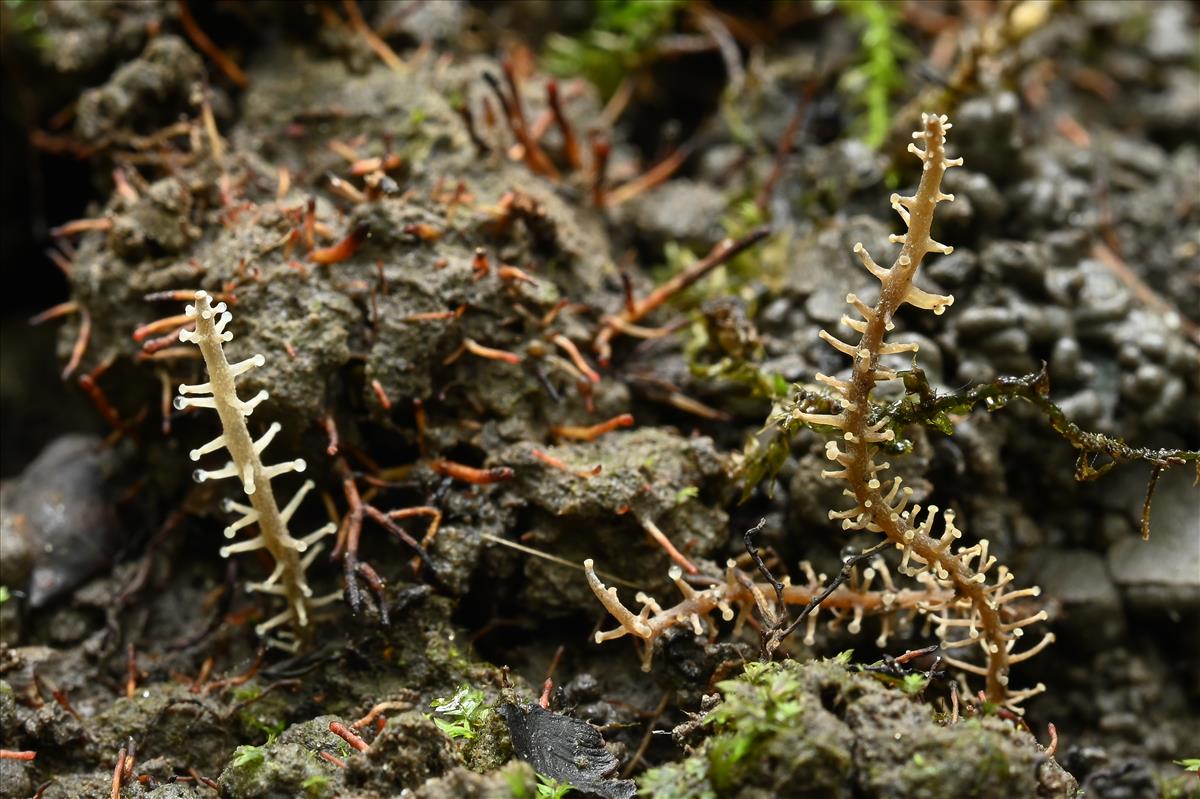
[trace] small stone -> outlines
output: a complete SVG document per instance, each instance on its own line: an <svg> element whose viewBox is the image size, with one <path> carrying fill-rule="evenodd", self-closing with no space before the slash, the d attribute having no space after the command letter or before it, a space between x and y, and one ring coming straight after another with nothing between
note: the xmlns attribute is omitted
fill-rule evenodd
<svg viewBox="0 0 1200 799"><path fill-rule="evenodd" d="M1107 570L1104 558L1099 554L1085 550L1051 550L1044 557L1033 575L1036 584L1041 585L1045 599L1061 601L1063 611L1069 622L1055 627L1059 636L1070 637L1072 646L1081 646L1092 652L1098 652L1120 639L1124 632L1124 617L1121 611L1120 596Z"/></svg>
<svg viewBox="0 0 1200 799"><path fill-rule="evenodd" d="M1197 46L1194 34L1195 29L1189 18L1191 11L1187 2L1161 3L1154 9L1145 43L1146 50L1155 60L1166 61L1189 62L1194 61Z"/></svg>
<svg viewBox="0 0 1200 799"><path fill-rule="evenodd" d="M1009 328L1016 324L1017 320L1016 314L1010 309L1006 307L995 307L977 306L965 309L957 316L956 325L961 335L971 337L981 336Z"/></svg>
<svg viewBox="0 0 1200 799"><path fill-rule="evenodd" d="M1055 344L1051 355L1049 367L1051 379L1056 382L1073 383L1078 379L1082 350L1077 340L1069 337L1059 338Z"/></svg>
<svg viewBox="0 0 1200 799"><path fill-rule="evenodd" d="M980 341L980 348L991 354L1001 355L1024 354L1029 352L1030 336L1024 329L1015 327L989 335Z"/></svg>
<svg viewBox="0 0 1200 799"><path fill-rule="evenodd" d="M0 540L4 548L4 583L12 590L27 590L30 606L36 608L72 588L111 561L119 531L105 480L117 465L112 450L106 449L98 437L71 433L54 440L0 496Z"/></svg>
<svg viewBox="0 0 1200 799"><path fill-rule="evenodd" d="M1184 610L1200 607L1200 492L1193 487L1188 469L1177 469L1162 475L1152 503L1151 534L1149 541L1142 541L1137 535L1120 541L1109 550L1108 561L1110 572L1130 603L1137 609Z"/></svg>
<svg viewBox="0 0 1200 799"><path fill-rule="evenodd" d="M939 284L951 289L967 286L973 282L977 268L978 257L974 252L967 250L957 250L951 255L933 260L923 270L928 276Z"/></svg>

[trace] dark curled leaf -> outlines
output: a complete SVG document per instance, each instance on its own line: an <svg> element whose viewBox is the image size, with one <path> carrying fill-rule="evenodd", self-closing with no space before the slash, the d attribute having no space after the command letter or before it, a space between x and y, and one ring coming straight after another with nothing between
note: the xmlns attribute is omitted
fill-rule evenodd
<svg viewBox="0 0 1200 799"><path fill-rule="evenodd" d="M608 778L618 769L618 761L605 747L603 738L596 729L584 721L548 711L535 704L519 705L509 703L499 707L498 711L507 723L515 753L518 758L531 764L536 772L573 786L572 795L599 797L603 799L630 799L637 789L633 781Z"/></svg>

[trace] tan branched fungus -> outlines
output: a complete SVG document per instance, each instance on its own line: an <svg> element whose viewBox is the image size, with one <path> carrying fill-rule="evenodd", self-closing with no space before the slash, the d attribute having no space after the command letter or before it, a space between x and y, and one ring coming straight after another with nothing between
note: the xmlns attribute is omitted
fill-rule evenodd
<svg viewBox="0 0 1200 799"><path fill-rule="evenodd" d="M709 588L699 589L684 580L681 566L672 566L669 576L683 596L683 601L665 609L652 597L640 592L634 597L643 607L636 614L621 604L615 587L606 587L595 574L593 561L589 559L583 563L588 583L599 600L620 625L615 629L594 634L597 644L630 635L645 640L642 663L643 671L649 671L656 639L673 626L689 627L698 635L715 630L714 612L719 612L723 621L735 621L734 635L738 633L755 609L769 628L779 623L781 610L776 604L773 586L754 581L731 560L727 561L724 581L715 581ZM953 593L935 586L925 586L920 590L896 588L886 565L881 560L875 565L853 570L850 580L834 588L805 618L805 644L813 645L820 611L829 612L828 627L835 628L844 622L849 633L859 634L864 616L881 617L881 628L875 643L882 647L886 644L900 615L911 615L930 603L939 604L953 599ZM782 582L782 600L789 606L806 606L825 591L830 582L826 574L817 574L807 561L799 564L805 577L804 584L793 584L786 576Z"/></svg>
<svg viewBox="0 0 1200 799"><path fill-rule="evenodd" d="M336 525L328 524L306 537L293 538L287 524L307 493L313 488L313 481L306 481L282 510L277 506L270 480L284 473L304 471L306 465L302 458L264 467L260 455L282 427L277 421L257 440L252 439L245 421L269 394L264 390L245 402L238 397L235 379L266 362L261 353L232 365L227 361L223 347L233 336L225 329L232 317L223 302L213 306L207 292L196 291L195 304L186 307L186 317L195 320L195 330L181 330L179 340L197 344L208 370L209 382L196 385L181 385L173 405L180 410L191 407L216 409L224 431L221 435L189 453L193 461L224 447L232 459L224 467L214 470L196 469L194 480L239 478L250 505L226 500L223 509L240 513L241 517L225 528L225 538L233 538L239 529L256 524L259 532L254 537L221 547L220 556L265 549L275 561L274 569L265 581L247 584L247 589L284 598L288 608L256 626L256 634L264 636L287 622L291 632L269 638L269 643L293 651L309 639L311 610L340 599L341 591L315 599L304 575L322 547L318 540L335 531Z"/></svg>
<svg viewBox="0 0 1200 799"><path fill-rule="evenodd" d="M954 550L954 543L962 536L953 511L908 504L912 491L898 476L884 477L891 465L879 459L879 445L894 439L890 417L872 422L871 392L879 382L897 379L897 373L880 363L882 356L917 351L916 343L886 343L897 308L906 303L941 315L954 298L924 291L912 284L919 265L928 252L948 254L953 248L933 240L929 234L937 203L954 200L940 188L944 171L963 162L945 155L945 132L951 127L945 116L926 114L913 138L925 145L910 144L908 149L924 162L921 180L914 196L891 195L891 204L908 228L905 234L889 237L902 248L892 268L880 267L859 242L853 249L865 268L881 282L880 298L873 308L851 293L846 298L859 317L842 316L842 325L861 335L858 343L850 343L821 330L819 337L854 361L848 380L818 373L816 379L837 392L840 408L835 414L795 410L797 420L842 431L839 439L826 444L826 456L838 466L822 476L843 481L854 504L849 510L831 510L828 515L846 530L864 530L882 534L902 553L898 571L917 580L924 590L908 593L894 591L887 577L883 594L899 607L902 594L910 606L930 619L945 651L977 647L983 652L984 665L951 656L943 656L953 666L985 678L987 700L1010 707L1045 688L1042 684L1026 690L1009 689L1009 668L1034 656L1055 639L1049 632L1036 644L1017 653L1025 628L1047 618L1044 611L1031 614L1018 610L1019 600L1040 595L1039 588L1012 589L1013 574L990 554L988 540ZM729 570L725 583L699 592L673 574L685 601L665 612L651 599L638 595L643 607L640 614L631 613L597 580L588 560L585 566L593 591L622 627L596 636L598 642L630 634L646 639L648 654L655 640L667 627L687 622L698 630L713 608L732 619L732 605L756 606L769 626L777 613L767 598L771 589L757 586ZM871 593L847 589L839 613L852 619L848 627L853 633L870 606L865 600ZM809 616L809 641L815 620Z"/></svg>

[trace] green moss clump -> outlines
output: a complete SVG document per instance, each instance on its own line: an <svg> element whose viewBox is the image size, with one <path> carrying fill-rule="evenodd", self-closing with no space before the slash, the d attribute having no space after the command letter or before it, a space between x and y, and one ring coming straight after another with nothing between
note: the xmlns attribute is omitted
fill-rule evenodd
<svg viewBox="0 0 1200 799"><path fill-rule="evenodd" d="M704 720L712 735L683 760L648 771L640 780L641 795L653 799L740 797L806 797L872 799L901 796L911 799L935 799L948 796L979 799L1003 799L1014 796L1040 796L1068 799L1078 795L1074 780L1042 751L1030 735L997 718L973 718L946 727L936 721L932 710L909 693L834 661L751 664L740 677L717 684L724 699Z"/></svg>
<svg viewBox="0 0 1200 799"><path fill-rule="evenodd" d="M351 754L348 745L328 730L332 716L322 716L290 727L277 738L259 746L239 746L220 775L221 796L233 799L294 799L298 797L317 799L333 796L342 785L342 770L317 756L319 751L327 751L343 760Z"/></svg>

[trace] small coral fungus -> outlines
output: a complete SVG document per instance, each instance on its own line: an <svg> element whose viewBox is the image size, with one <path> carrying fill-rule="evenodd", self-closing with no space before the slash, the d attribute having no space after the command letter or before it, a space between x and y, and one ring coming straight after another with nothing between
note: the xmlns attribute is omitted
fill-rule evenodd
<svg viewBox="0 0 1200 799"><path fill-rule="evenodd" d="M851 615L850 631L855 631L864 613L910 607L932 620L943 650L981 649L983 664L944 655L949 664L985 678L988 701L1011 706L1044 688L1009 689L1009 668L1035 655L1054 640L1052 632L1021 652L1015 651L1026 627L1046 619L1045 612L1020 611L1018 600L1039 595L1038 588L1011 589L1015 576L989 553L988 540L955 549L954 544L962 535L952 510L907 505L912 492L898 476L884 477L891 465L879 459L880 446L895 439L890 416L875 420L871 394L877 383L896 379L898 374L881 363L882 356L917 351L917 344L884 342L897 309L905 303L941 315L954 298L926 292L912 284L918 268L927 252L949 253L951 248L930 238L936 204L954 199L939 188L945 171L962 161L945 157L945 132L951 127L946 117L926 114L914 138L925 145L908 147L923 163L922 176L914 196L891 195L891 204L908 228L905 234L890 236L902 248L892 268L881 268L860 243L853 248L865 269L881 282L880 298L872 308L852 293L845 298L860 317L842 316L842 324L861 337L853 344L821 330L820 338L854 361L848 377L816 375L817 380L832 388L837 395L836 412L819 414L812 408L794 410L798 422L839 431L838 440L827 442L826 455L838 468L822 473L825 478L843 481L854 506L846 510L831 510L828 515L845 529L881 533L901 554L898 572L916 579L924 589L903 601L886 579L882 608L869 591L842 591L835 616ZM599 642L629 633L647 640L649 646L666 627L686 623L700 630L700 619L716 608L732 619L731 604L755 605L770 627L787 609L772 607L764 591L730 569L725 581L701 592L676 579L686 601L665 612L650 598L638 596L644 607L640 615L630 612L592 574L590 563L585 565L593 591L622 627L596 636ZM793 604L815 594L823 580L810 579L804 592L789 584L776 587L777 604ZM821 606L837 608L832 592L823 599Z"/></svg>

